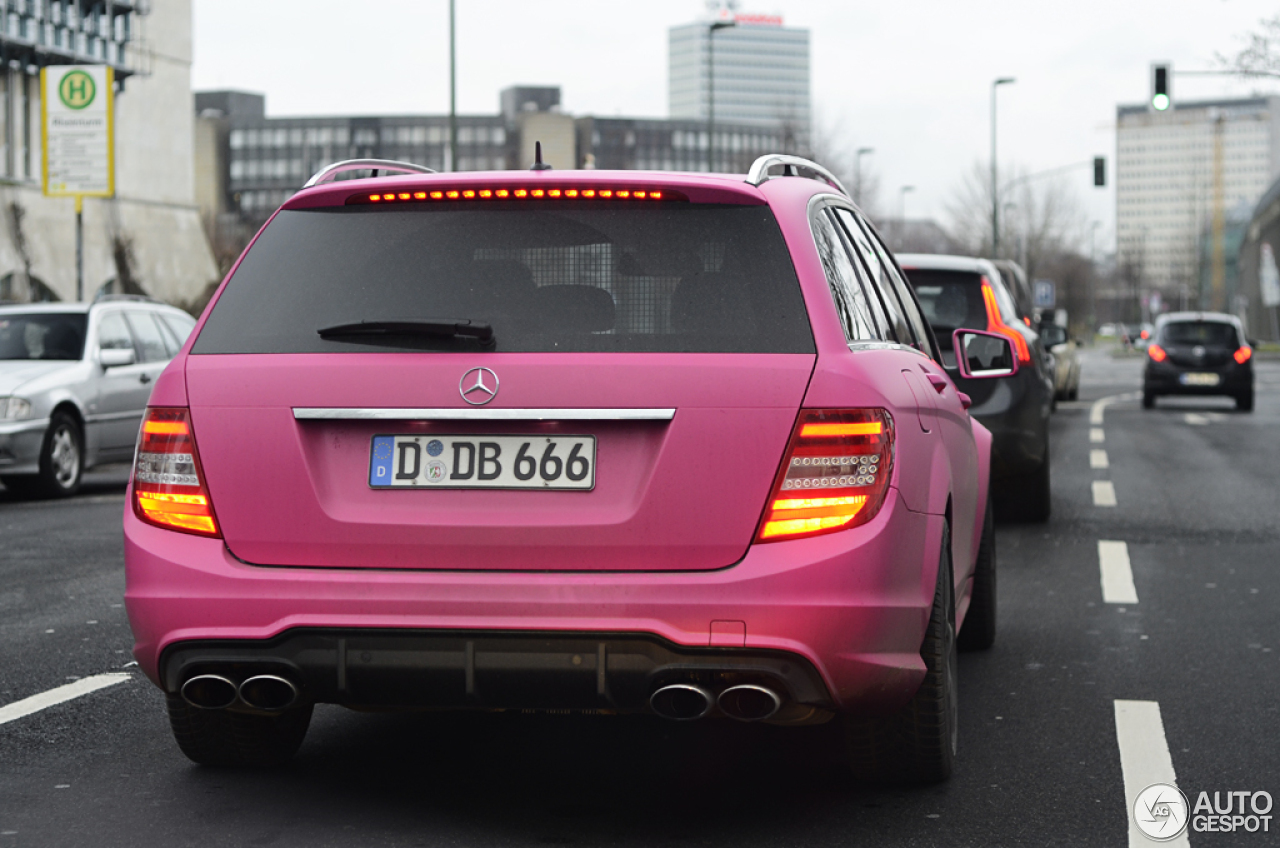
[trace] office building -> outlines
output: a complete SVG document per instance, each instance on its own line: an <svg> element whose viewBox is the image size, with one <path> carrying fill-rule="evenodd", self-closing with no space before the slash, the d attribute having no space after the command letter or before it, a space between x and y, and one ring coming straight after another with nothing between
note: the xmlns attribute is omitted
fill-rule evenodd
<svg viewBox="0 0 1280 848"><path fill-rule="evenodd" d="M708 120L709 88L714 87L714 117L717 122L779 128L792 139L792 146L806 147L810 131L810 83L809 30L784 26L781 16L744 14L726 6L704 20L669 29L669 114L672 119ZM712 32L712 23L733 23Z"/></svg>
<svg viewBox="0 0 1280 848"><path fill-rule="evenodd" d="M1213 309L1235 309L1228 273L1229 233L1233 220L1245 217L1280 172L1280 98L1262 97L1242 99L1175 103L1162 113L1145 106L1118 106L1117 114L1116 201L1118 264L1121 276L1141 291L1161 290L1165 304L1187 303Z"/></svg>
<svg viewBox="0 0 1280 848"><path fill-rule="evenodd" d="M70 64L105 64L113 67L116 81L114 127L115 151L115 197L84 200L84 296L90 298L103 291L144 293L177 303L190 303L216 278L217 271L195 207L190 75L191 53L191 0L172 0L151 4L119 0L14 2L0 4L0 140L0 292L0 300L73 300L77 296L74 199L43 197L39 76L41 67Z"/></svg>

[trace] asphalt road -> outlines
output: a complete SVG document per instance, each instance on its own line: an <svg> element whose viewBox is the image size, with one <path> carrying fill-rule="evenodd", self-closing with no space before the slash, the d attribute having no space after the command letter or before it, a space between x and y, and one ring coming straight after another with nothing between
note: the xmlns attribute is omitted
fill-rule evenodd
<svg viewBox="0 0 1280 848"><path fill-rule="evenodd" d="M956 774L945 786L873 791L852 784L838 761L834 726L792 729L709 721L680 726L657 719L503 714L372 715L321 706L302 751L289 767L268 773L213 770L190 765L172 742L159 693L136 673L124 682L0 725L0 846L407 846L626 845L842 846L1157 845L1131 839L1127 798L1169 766L1193 806L1200 792L1265 791L1280 797L1280 528L1280 363L1259 362L1256 412L1237 414L1228 401L1169 400L1144 413L1135 398L1094 405L1136 389L1141 361L1087 355L1080 401L1059 406L1052 431L1054 516L1048 525L1004 525L998 530L1000 633L990 652L960 655L960 751ZM0 707L87 676L128 670L131 635L124 615L120 517L126 468L94 475L84 495L65 503L22 503L0 492ZM1137 601L1106 602L1098 541L1124 542ZM1273 810L1268 833L1188 833L1195 845L1280 845L1280 810ZM1144 702L1136 734L1118 725L1117 702ZM1094 481L1112 482L1116 506L1095 506Z"/></svg>

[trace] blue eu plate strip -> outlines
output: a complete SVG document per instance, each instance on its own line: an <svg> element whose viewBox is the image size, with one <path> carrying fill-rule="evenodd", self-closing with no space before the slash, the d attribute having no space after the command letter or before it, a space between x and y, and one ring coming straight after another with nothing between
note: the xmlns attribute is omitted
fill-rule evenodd
<svg viewBox="0 0 1280 848"><path fill-rule="evenodd" d="M378 436L373 439L370 474L370 486L389 486L392 482L392 472L394 452L394 436Z"/></svg>

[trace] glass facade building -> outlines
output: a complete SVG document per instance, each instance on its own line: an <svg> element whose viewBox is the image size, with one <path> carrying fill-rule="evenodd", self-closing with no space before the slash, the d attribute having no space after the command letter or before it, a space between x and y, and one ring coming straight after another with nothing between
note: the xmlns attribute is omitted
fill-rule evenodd
<svg viewBox="0 0 1280 848"><path fill-rule="evenodd" d="M708 89L713 77L716 122L781 127L800 140L807 139L810 129L810 42L808 29L784 27L779 16L733 14L734 25L711 33L710 26L715 18L669 29L669 115L676 119L708 119ZM714 75L710 74L708 47L713 37Z"/></svg>

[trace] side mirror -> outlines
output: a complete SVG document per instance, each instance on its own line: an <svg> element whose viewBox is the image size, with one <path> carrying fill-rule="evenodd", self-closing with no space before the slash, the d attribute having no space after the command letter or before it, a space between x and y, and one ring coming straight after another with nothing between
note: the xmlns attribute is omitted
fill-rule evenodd
<svg viewBox="0 0 1280 848"><path fill-rule="evenodd" d="M956 355L956 362L962 377L973 379L1007 377L1018 373L1018 362L1012 340L1003 335L975 330L961 329L953 332L953 344Z"/></svg>
<svg viewBox="0 0 1280 848"><path fill-rule="evenodd" d="M99 352L100 363L104 369L129 365L134 364L136 358L134 350L129 349L101 348Z"/></svg>

